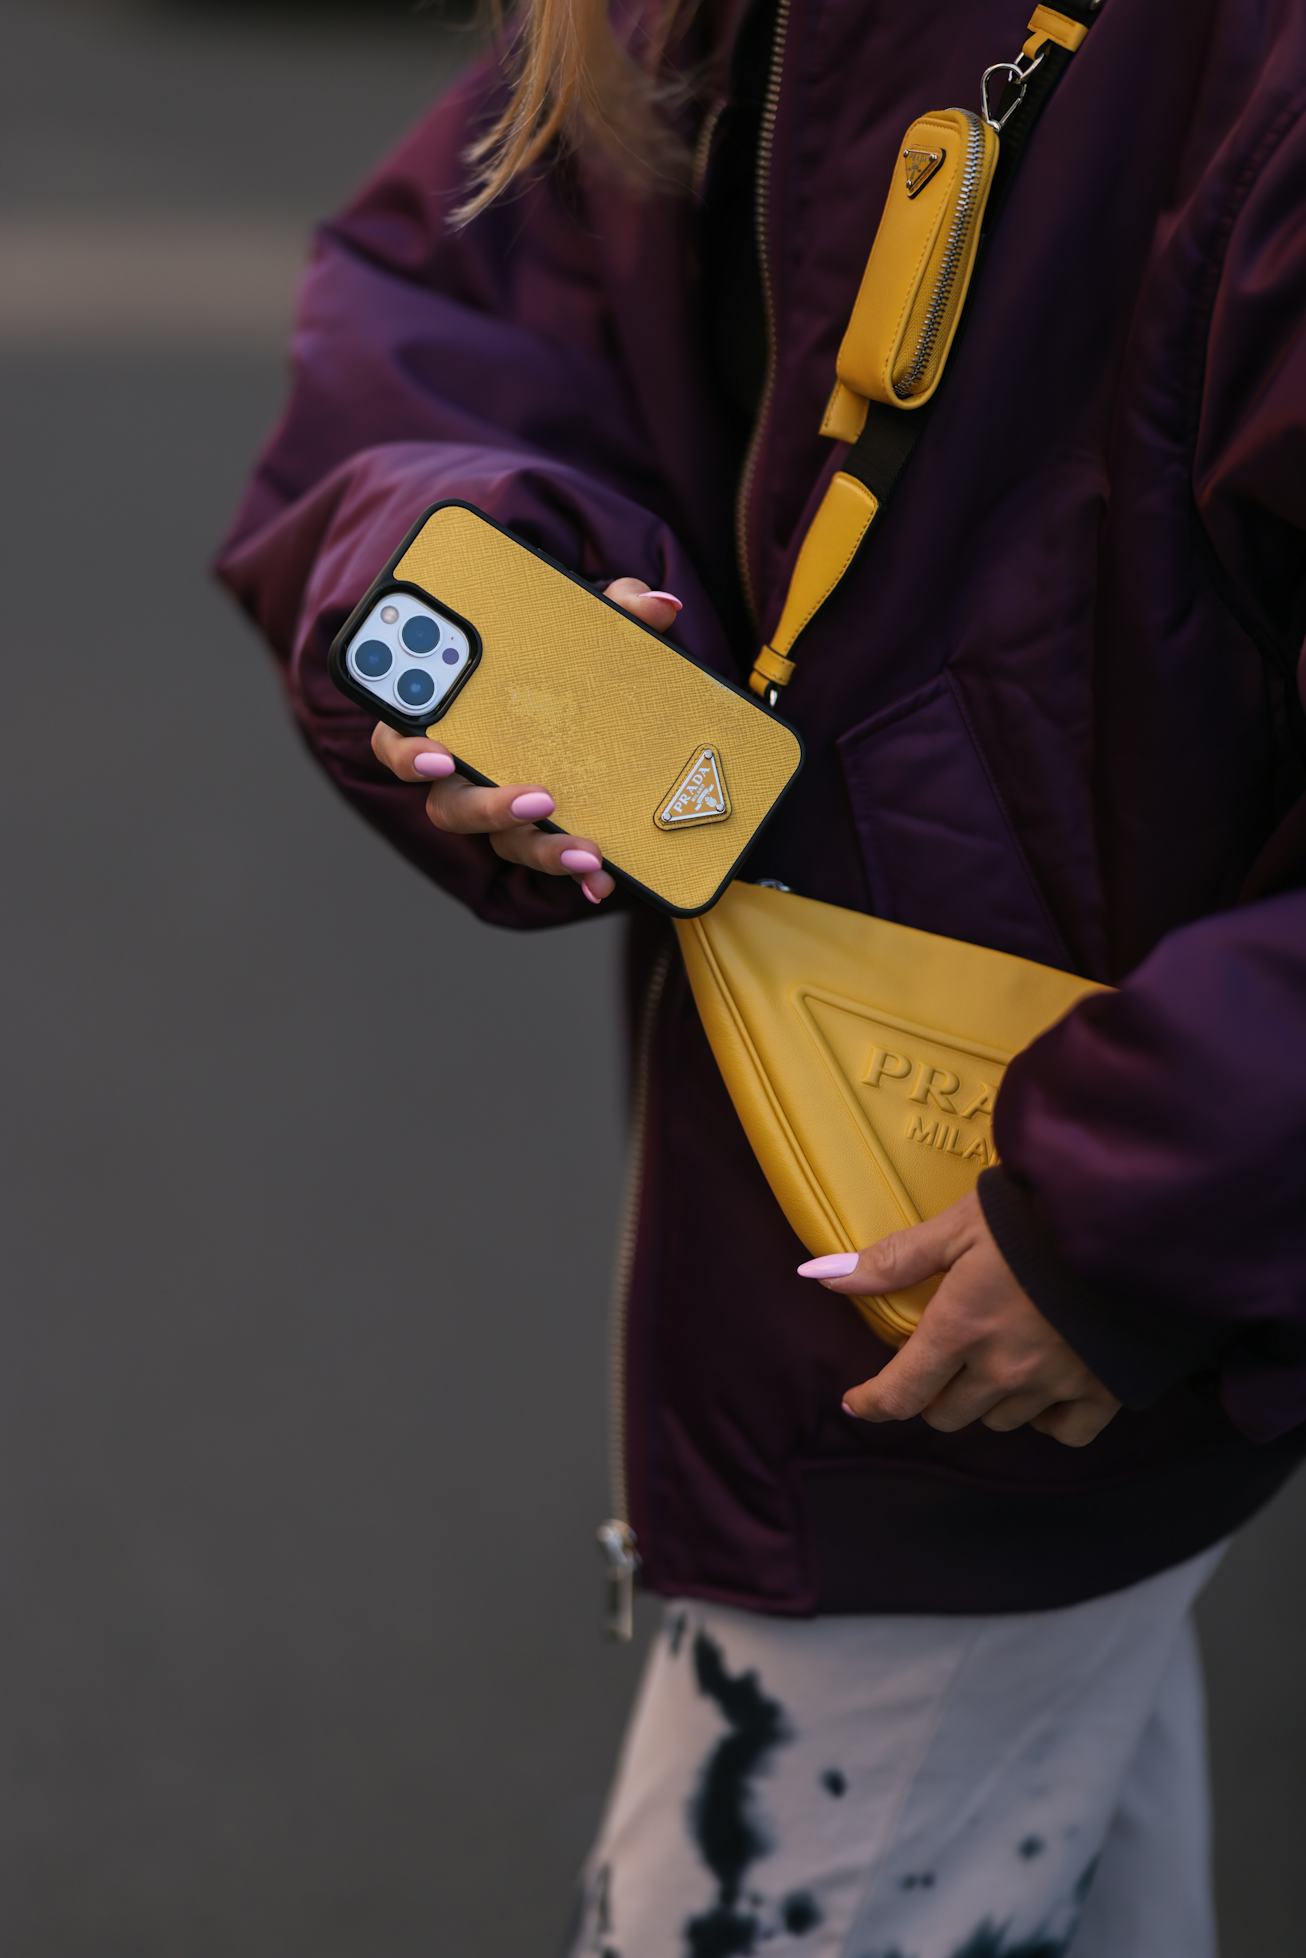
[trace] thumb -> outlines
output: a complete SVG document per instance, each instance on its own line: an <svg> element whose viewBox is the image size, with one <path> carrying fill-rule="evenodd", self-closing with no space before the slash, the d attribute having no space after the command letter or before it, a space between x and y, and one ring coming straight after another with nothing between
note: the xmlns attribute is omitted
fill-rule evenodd
<svg viewBox="0 0 1306 1958"><path fill-rule="evenodd" d="M966 1245L965 1214L961 1205L956 1203L934 1217L892 1233L857 1253L839 1253L813 1258L797 1266L798 1275L820 1281L831 1290L852 1295L866 1295L902 1291L950 1268Z"/></svg>

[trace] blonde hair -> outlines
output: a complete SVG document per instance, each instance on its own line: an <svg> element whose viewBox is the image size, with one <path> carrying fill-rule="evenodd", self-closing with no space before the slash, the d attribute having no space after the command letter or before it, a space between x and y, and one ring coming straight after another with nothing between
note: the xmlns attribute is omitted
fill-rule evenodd
<svg viewBox="0 0 1306 1958"><path fill-rule="evenodd" d="M697 0L664 0L650 27L628 46L615 32L609 14L609 0L523 0L510 27L504 0L488 0L488 12L510 82L509 99L493 124L468 149L472 188L454 216L461 224L477 214L550 153L597 153L624 182L641 189L682 184L688 168L687 148L667 117L683 89L661 74L668 42Z"/></svg>

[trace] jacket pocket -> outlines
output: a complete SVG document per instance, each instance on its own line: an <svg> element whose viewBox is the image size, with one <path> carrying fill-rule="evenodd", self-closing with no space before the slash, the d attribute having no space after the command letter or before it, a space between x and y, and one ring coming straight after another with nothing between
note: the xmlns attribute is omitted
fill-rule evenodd
<svg viewBox="0 0 1306 1958"><path fill-rule="evenodd" d="M881 710L840 736L838 749L876 916L1067 969L1074 964L1042 895L972 728L955 682L947 672L910 695Z"/></svg>

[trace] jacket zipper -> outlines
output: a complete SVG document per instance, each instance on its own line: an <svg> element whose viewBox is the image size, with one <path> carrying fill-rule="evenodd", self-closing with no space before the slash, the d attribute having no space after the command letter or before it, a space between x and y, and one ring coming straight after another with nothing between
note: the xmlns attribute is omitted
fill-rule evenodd
<svg viewBox="0 0 1306 1958"><path fill-rule="evenodd" d="M736 496L735 525L738 567L746 602L755 625L758 619L758 602L750 561L748 532L749 510L761 441L769 414L776 376L776 316L767 245L771 159L781 85L791 0L778 0L767 85L759 129L755 209L755 225L767 344L767 362L761 399L745 456Z"/></svg>
<svg viewBox="0 0 1306 1958"><path fill-rule="evenodd" d="M956 210L943 256L936 286L924 319L918 340L907 371L893 382L894 393L903 399L909 398L919 384L930 360L945 318L975 214L976 195L984 149L983 126L979 117L967 113L969 128L968 145Z"/></svg>
<svg viewBox="0 0 1306 1958"><path fill-rule="evenodd" d="M596 1531L607 1572L606 1628L609 1638L626 1643L634 1634L634 1584L640 1565L637 1537L628 1518L629 1498L626 1446L627 1337L629 1301L645 1155L648 1084L653 1028L670 964L670 946L661 953L651 975L641 1018L632 1095L631 1142L622 1222L619 1233L613 1283L610 1358L610 1481L612 1513ZM739 570L748 607L756 623L758 609L748 550L748 514L759 449L774 391L776 364L775 304L767 250L770 171L791 0L778 0L767 85L759 129L755 213L756 238L767 342L767 363L761 399L744 461L736 497L735 522ZM704 168L716 118L700 139L698 162Z"/></svg>
<svg viewBox="0 0 1306 1958"><path fill-rule="evenodd" d="M629 1642L634 1630L634 1585L640 1562L636 1535L628 1519L629 1497L626 1444L627 1338L629 1295L636 1245L645 1153L648 1091L653 1031L671 960L671 947L665 947L656 960L645 996L637 1038L631 1112L631 1136L622 1219L617 1243L612 1292L610 1355L609 1451L611 1516L598 1527L597 1536L607 1569L606 1633L612 1640Z"/></svg>

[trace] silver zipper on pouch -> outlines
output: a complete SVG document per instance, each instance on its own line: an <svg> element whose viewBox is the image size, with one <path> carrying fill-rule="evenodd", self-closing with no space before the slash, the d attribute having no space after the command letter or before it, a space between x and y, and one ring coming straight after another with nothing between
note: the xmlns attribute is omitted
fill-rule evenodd
<svg viewBox="0 0 1306 1958"><path fill-rule="evenodd" d="M956 210L940 264L938 277L913 354L904 373L893 378L894 393L903 399L910 399L927 368L945 317L977 211L983 152L983 126L979 116L966 112L968 128L968 145Z"/></svg>

